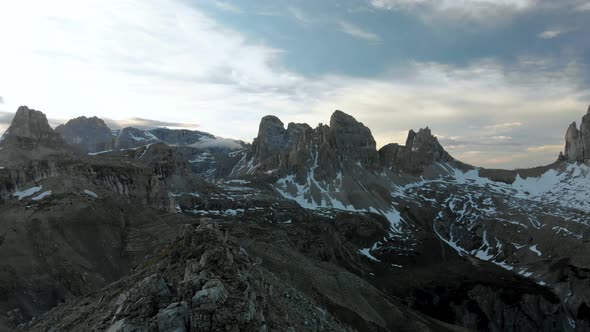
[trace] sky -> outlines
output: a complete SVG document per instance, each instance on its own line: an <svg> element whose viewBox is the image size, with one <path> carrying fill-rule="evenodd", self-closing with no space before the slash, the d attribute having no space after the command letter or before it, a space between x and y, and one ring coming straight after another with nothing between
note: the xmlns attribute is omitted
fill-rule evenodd
<svg viewBox="0 0 590 332"><path fill-rule="evenodd" d="M580 120L590 104L590 0L222 0L23 0L0 2L0 132L5 129L18 106L25 105L45 112L54 126L77 116L100 116L114 126L161 126L191 128L250 142L256 135L261 116L273 113L285 122L328 123L331 113L338 108L370 127L379 147L389 143L404 143L408 130L429 126L453 157L477 166L496 168L522 168L551 163L563 148L565 131L571 122Z"/></svg>

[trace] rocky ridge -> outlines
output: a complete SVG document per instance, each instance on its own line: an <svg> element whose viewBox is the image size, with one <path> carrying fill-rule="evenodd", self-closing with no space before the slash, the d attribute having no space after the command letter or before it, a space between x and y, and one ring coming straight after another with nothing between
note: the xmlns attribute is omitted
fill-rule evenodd
<svg viewBox="0 0 590 332"><path fill-rule="evenodd" d="M91 326L96 330L115 331L230 331L305 330L346 331L350 330L304 295L289 287L261 267L240 247L227 238L216 224L204 223L195 228L188 226L182 238L176 240L166 247L130 276L96 293L58 308L26 325L20 326L17 330L30 331L52 329L60 331L79 331Z"/></svg>

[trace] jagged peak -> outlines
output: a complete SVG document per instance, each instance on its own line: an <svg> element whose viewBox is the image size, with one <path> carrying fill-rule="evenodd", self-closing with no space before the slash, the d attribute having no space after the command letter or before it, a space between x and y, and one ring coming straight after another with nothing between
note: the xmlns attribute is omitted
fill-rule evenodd
<svg viewBox="0 0 590 332"><path fill-rule="evenodd" d="M259 129L260 127L261 129L264 125L271 124L277 126L278 126L284 129L284 123L277 117L273 115L265 115L261 120Z"/></svg>
<svg viewBox="0 0 590 332"><path fill-rule="evenodd" d="M569 162L583 162L590 159L590 105L586 113L582 118L579 128L579 130L576 121L573 122L569 125L565 135L565 147L563 153L564 158L558 160L566 160Z"/></svg>
<svg viewBox="0 0 590 332"><path fill-rule="evenodd" d="M575 131L573 130L577 131L578 130L576 121L573 121L569 126L567 130L567 133L566 134L570 132L571 131Z"/></svg>
<svg viewBox="0 0 590 332"><path fill-rule="evenodd" d="M75 118L71 119L67 122L57 127L56 130L59 128L62 129L65 127L67 127L79 125L90 125L96 128L106 128L110 130L110 129L106 124L103 119L100 118L96 116L88 117L84 116L80 116Z"/></svg>
<svg viewBox="0 0 590 332"><path fill-rule="evenodd" d="M35 110L23 105L19 107L9 127L6 131L3 136L5 138L3 142L7 142L21 147L25 149L32 149L40 145L55 147L60 146L64 143L60 135L53 130L49 124L46 116L43 112Z"/></svg>
<svg viewBox="0 0 590 332"><path fill-rule="evenodd" d="M358 123L358 121L352 116L339 110L335 110L332 114L330 120L330 127L332 127L338 122L353 122Z"/></svg>
<svg viewBox="0 0 590 332"><path fill-rule="evenodd" d="M43 132L53 132L53 131L48 122L46 115L39 111L30 108L26 106L20 106L17 111L7 131L7 134L12 136L27 137L34 137Z"/></svg>

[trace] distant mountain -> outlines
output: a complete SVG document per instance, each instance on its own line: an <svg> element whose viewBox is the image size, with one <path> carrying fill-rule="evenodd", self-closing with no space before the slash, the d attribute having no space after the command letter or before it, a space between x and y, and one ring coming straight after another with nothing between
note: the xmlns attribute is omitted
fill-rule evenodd
<svg viewBox="0 0 590 332"><path fill-rule="evenodd" d="M83 152L95 152L113 149L114 143L113 137L111 129L107 126L103 120L96 117L86 118L88 117L79 117L69 121L65 124L59 126L55 128L56 132L61 135L65 142Z"/></svg>
<svg viewBox="0 0 590 332"><path fill-rule="evenodd" d="M31 109L26 106L20 106L17 111L10 126L3 135L3 143L16 145L25 150L30 150L40 146L53 147L58 147L63 145L64 143L60 135L55 133L53 129L49 125L46 116L41 112Z"/></svg>
<svg viewBox="0 0 590 332"><path fill-rule="evenodd" d="M343 111L333 112L328 125L287 124L274 116L264 116L252 145L195 131L160 128L147 130L129 128L114 132L97 118L77 118L53 131L42 113L22 108L0 145L0 328L29 331L93 329L115 331L222 330L306 330L437 331L481 330L492 331L590 331L590 256L590 167L585 152L588 112L579 130L568 129L564 154L553 164L530 169L510 170L483 169L460 162L447 153L428 127L410 132L405 145L389 144L378 150L370 129Z"/></svg>

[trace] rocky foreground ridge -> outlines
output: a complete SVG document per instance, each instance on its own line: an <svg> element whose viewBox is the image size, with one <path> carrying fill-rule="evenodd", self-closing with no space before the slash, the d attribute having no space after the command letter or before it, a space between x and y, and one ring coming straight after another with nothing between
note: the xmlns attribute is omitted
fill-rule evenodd
<svg viewBox="0 0 590 332"><path fill-rule="evenodd" d="M370 130L351 116L336 110L328 125L284 124L274 116L264 117L252 146L197 131L129 128L113 131L97 118L77 118L53 130L42 113L21 106L0 145L0 329L43 331L107 330L112 331L231 330L300 330L419 331L430 330L541 331L590 331L590 243L590 167L575 155L569 130L564 157L553 164L531 169L510 171L481 169L461 163L448 154L428 128L410 131L405 145L389 144L378 150ZM583 137L584 119L578 136Z"/></svg>

